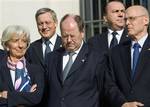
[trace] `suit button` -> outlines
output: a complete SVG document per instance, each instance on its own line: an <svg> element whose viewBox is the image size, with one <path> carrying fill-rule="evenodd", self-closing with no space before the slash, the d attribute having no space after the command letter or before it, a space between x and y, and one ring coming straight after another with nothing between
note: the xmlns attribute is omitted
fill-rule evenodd
<svg viewBox="0 0 150 107"><path fill-rule="evenodd" d="M132 90L129 92L132 94L135 92Z"/></svg>
<svg viewBox="0 0 150 107"><path fill-rule="evenodd" d="M62 101L64 101L65 100L63 96Z"/></svg>

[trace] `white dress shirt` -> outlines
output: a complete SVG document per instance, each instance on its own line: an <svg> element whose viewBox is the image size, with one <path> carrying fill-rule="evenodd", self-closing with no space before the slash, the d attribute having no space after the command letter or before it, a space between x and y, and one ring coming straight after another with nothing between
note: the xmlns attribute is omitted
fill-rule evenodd
<svg viewBox="0 0 150 107"><path fill-rule="evenodd" d="M49 39L50 43L49 45L52 52L54 50L55 42L56 44L57 34L55 32L54 36L53 36ZM44 39L42 44L43 50L43 57L45 57L44 54L45 56L45 52L46 46L44 42L45 42Z"/></svg>
<svg viewBox="0 0 150 107"><path fill-rule="evenodd" d="M112 32L115 32L110 29L108 29L108 33L109 31L108 36L108 47L110 47L111 42L113 38ZM115 31L119 34L116 35L116 37L118 41L119 44L121 37L124 30L125 29L123 29L119 31Z"/></svg>
<svg viewBox="0 0 150 107"><path fill-rule="evenodd" d="M69 59L69 55L67 51L63 56L63 70L61 71L63 71ZM73 58L73 62L74 62L78 54L81 49L81 48L83 45L83 40L79 49L75 51L75 54L71 57Z"/></svg>
<svg viewBox="0 0 150 107"><path fill-rule="evenodd" d="M146 34L146 35L142 37L139 41L132 41L131 52L131 70L133 67L133 56L134 48L133 47L136 42L138 42L138 43L141 47L139 50L140 53L141 51L145 41L148 36L148 34Z"/></svg>

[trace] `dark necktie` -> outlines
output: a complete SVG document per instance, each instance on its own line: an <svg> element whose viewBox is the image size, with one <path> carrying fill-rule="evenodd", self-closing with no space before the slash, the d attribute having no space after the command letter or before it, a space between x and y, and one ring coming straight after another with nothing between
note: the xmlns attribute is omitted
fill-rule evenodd
<svg viewBox="0 0 150 107"><path fill-rule="evenodd" d="M141 48L141 46L137 43L136 42L133 46L134 49L133 54L133 63L132 74L132 78L134 78L136 66L138 61L139 54L140 52L139 53L139 48Z"/></svg>
<svg viewBox="0 0 150 107"><path fill-rule="evenodd" d="M50 46L49 46L51 42L48 40L46 40L45 43L46 47L45 52L45 58L47 54L51 52L51 50Z"/></svg>
<svg viewBox="0 0 150 107"><path fill-rule="evenodd" d="M116 36L118 33L114 31L115 32L112 32L113 37L111 41L110 48L111 48L115 47L118 43L118 41L116 37Z"/></svg>
<svg viewBox="0 0 150 107"><path fill-rule="evenodd" d="M63 82L65 80L68 74L71 67L73 63L73 61L72 57L75 53L76 52L72 52L70 53L69 54L69 59L63 71Z"/></svg>

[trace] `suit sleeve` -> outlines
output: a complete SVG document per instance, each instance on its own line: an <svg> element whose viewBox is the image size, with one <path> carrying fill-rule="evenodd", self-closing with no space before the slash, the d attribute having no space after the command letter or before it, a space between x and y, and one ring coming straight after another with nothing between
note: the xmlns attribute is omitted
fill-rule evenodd
<svg viewBox="0 0 150 107"><path fill-rule="evenodd" d="M98 85L98 89L100 89L102 91L104 87L104 75L106 68L106 60L104 56L103 55L99 55L99 58L96 59L99 59L96 67L96 72Z"/></svg>
<svg viewBox="0 0 150 107"><path fill-rule="evenodd" d="M6 107L7 106L7 100L5 98L0 97L0 107ZM0 77L0 92L2 92L3 91L3 85L4 85L2 81L2 78ZM1 71L0 71L1 72ZM1 73L0 74L1 74Z"/></svg>
<svg viewBox="0 0 150 107"><path fill-rule="evenodd" d="M105 84L105 90L104 88L105 92L105 95L110 104L114 107L121 107L124 102L125 104L126 100L126 99L122 92L120 90L118 86L117 85L114 72L115 72L113 68L113 65L111 60L110 51L109 54L106 55L106 60L107 58L106 62L105 67L106 65L105 70L105 80L104 78Z"/></svg>
<svg viewBox="0 0 150 107"><path fill-rule="evenodd" d="M8 100L7 98L8 103L8 107L10 107L18 105L23 105L32 106L38 104L41 100L43 94L44 84L44 74L43 74L44 72L41 68L36 66L37 67L34 67L31 69L36 71L34 73L36 74L32 74L31 78L32 84L37 84L37 87L35 92L17 92L14 90L12 90L8 91Z"/></svg>
<svg viewBox="0 0 150 107"><path fill-rule="evenodd" d="M104 103L103 105L104 101L104 93L103 95L104 91L104 79L105 65L104 67L105 63L105 60L103 56L98 56L100 57L96 59L98 59L98 62L96 68L96 74L97 84L100 97L99 95L99 97L100 105L103 107Z"/></svg>
<svg viewBox="0 0 150 107"><path fill-rule="evenodd" d="M26 60L30 63L32 63L31 59L31 55L29 55L33 52L32 51L31 47L29 47L26 52L25 55Z"/></svg>
<svg viewBox="0 0 150 107"><path fill-rule="evenodd" d="M91 48L95 48L95 46L96 42L97 42L95 38L97 37L91 37L93 38L89 38L89 40L87 42L89 47Z"/></svg>

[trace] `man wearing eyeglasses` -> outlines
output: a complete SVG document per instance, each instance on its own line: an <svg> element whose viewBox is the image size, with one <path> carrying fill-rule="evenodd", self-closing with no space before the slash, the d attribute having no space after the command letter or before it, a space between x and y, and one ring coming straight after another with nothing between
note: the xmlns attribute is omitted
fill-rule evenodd
<svg viewBox="0 0 150 107"><path fill-rule="evenodd" d="M38 39L32 43L26 53L26 58L30 63L39 65L43 69L45 76L45 81L47 81L46 77L47 71L45 64L46 65L47 54L48 54L53 51L59 49L57 48L61 47L61 38L56 32L56 30L58 22L57 16L54 10L53 10L49 8L42 8L38 9L35 15L36 22L39 34L40 34L41 38L39 39ZM45 91L44 95L40 104L35 107L44 107L47 96L47 91ZM45 90L47 90L47 83L45 83Z"/></svg>
<svg viewBox="0 0 150 107"><path fill-rule="evenodd" d="M112 106L113 107L150 107L150 55L150 38L147 31L149 23L149 15L147 10L145 7L138 5L137 5L127 8L125 15L126 23L128 31L128 34L131 38L131 40L125 42L121 44L120 44L111 50L109 54L109 71L108 69L105 76L106 78L106 83L105 85L107 98L108 98Z"/></svg>
<svg viewBox="0 0 150 107"><path fill-rule="evenodd" d="M61 48L61 38L56 32L56 30L58 22L57 16L54 10L53 10L49 8L41 8L39 9L38 9L35 15L35 17L39 34L40 34L41 38L33 42L30 46L26 53L26 58L30 63L37 64L42 67L45 72L46 75L47 70L46 72L45 61L47 54L59 48L60 46Z"/></svg>

